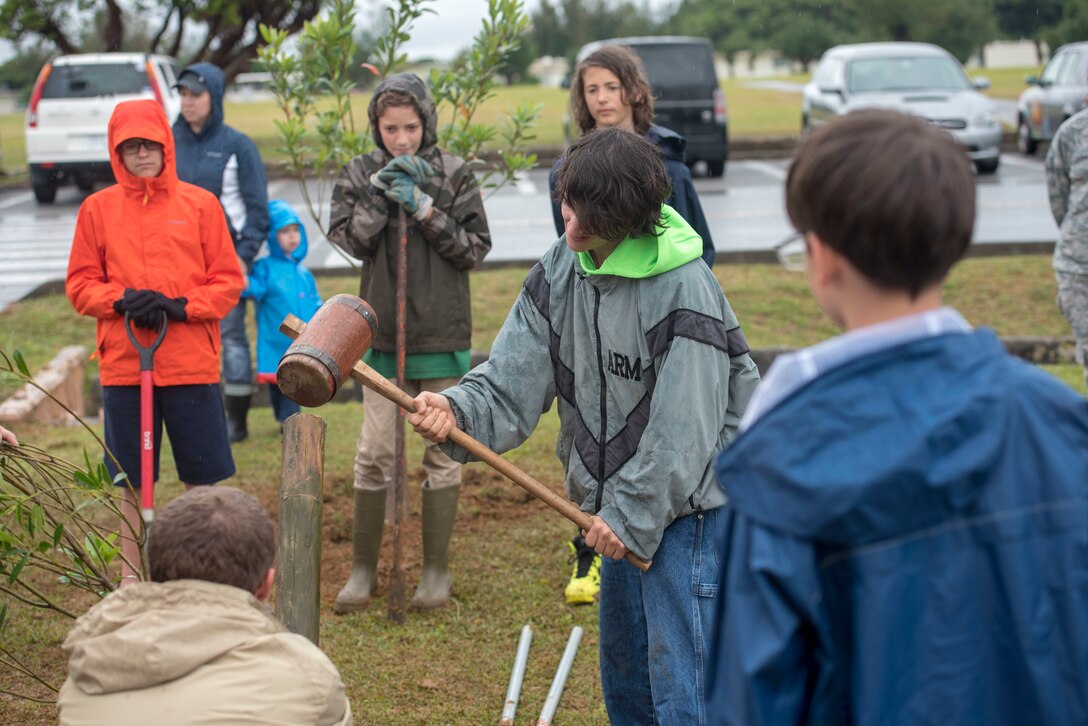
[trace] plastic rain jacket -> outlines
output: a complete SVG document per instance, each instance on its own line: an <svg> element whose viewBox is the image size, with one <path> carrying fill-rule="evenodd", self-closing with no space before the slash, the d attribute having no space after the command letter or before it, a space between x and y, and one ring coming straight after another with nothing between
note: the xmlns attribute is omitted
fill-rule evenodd
<svg viewBox="0 0 1088 726"><path fill-rule="evenodd" d="M666 206L662 212L663 234L625 239L597 270L588 253L573 253L562 237L531 271L493 346L488 361L469 372L457 387L443 391L455 408L458 426L499 453L520 445L532 432L541 416L557 399L560 425L557 453L564 466L567 495L584 511L600 515L622 542L639 557L652 559L666 527L684 514L721 507L726 498L714 481L712 455L730 442L759 377L740 326L712 272L699 259L702 241L682 218ZM467 461L468 453L452 444L441 445L456 460Z"/></svg>
<svg viewBox="0 0 1088 726"><path fill-rule="evenodd" d="M108 129L112 168L118 184L88 196L79 211L66 279L66 293L78 313L98 318L96 341L103 385L139 385L139 355L126 335L124 318L115 312L112 304L121 298L126 288L158 290L171 298L186 297L186 322L170 322L166 335L154 358L154 382L155 386L218 383L220 346L219 322L238 301L243 281L219 201L204 189L179 181L175 173L173 137L161 106L152 100L120 102L113 112ZM164 144L162 174L149 180L128 173L116 147L128 138L144 138ZM134 328L141 345L150 345L156 332Z"/></svg>
<svg viewBox="0 0 1088 726"><path fill-rule="evenodd" d="M141 582L112 593L78 619L62 645L68 660L68 676L58 696L59 723L64 726L218 726L250 724L265 726L349 726L354 720L338 671L319 648L302 636L288 632L253 595L232 586L196 580L180 580L163 583Z"/></svg>
<svg viewBox="0 0 1088 726"><path fill-rule="evenodd" d="M720 457L716 471L728 495L718 621L707 674L709 723L741 726L797 724L945 724L1088 724L1088 402L1052 377L1008 356L992 332L980 330L904 344L856 359L817 378L754 422Z"/></svg>
<svg viewBox="0 0 1088 726"><path fill-rule="evenodd" d="M275 374L281 357L293 341L278 329L287 314L294 314L305 322L309 321L322 304L313 274L301 264L309 249L305 226L290 205L280 200L272 200L269 205L271 223L267 243L269 256L256 260L243 296L257 300L257 373L262 374ZM302 241L288 259L277 240L276 231L290 224L298 224Z"/></svg>

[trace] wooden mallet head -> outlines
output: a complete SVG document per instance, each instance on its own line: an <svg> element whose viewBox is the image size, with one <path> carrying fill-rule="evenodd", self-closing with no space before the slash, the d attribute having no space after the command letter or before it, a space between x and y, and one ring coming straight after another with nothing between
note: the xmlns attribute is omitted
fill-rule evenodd
<svg viewBox="0 0 1088 726"><path fill-rule="evenodd" d="M330 401L372 342L378 326L377 316L368 303L355 295L339 294L326 301L309 322L303 332L292 344L281 359L277 371L277 384L284 395L303 406L318 407Z"/></svg>

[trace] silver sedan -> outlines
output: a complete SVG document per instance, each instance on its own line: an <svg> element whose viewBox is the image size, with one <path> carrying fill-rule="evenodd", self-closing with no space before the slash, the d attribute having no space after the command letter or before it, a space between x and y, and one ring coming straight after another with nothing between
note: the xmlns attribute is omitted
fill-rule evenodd
<svg viewBox="0 0 1088 726"><path fill-rule="evenodd" d="M978 91L989 86L987 79L970 80L957 60L941 47L923 43L865 43L836 46L825 52L803 94L802 125L806 132L837 116L864 108L889 108L920 116L949 131L960 143L981 174L992 173L999 167L1002 128L993 103Z"/></svg>

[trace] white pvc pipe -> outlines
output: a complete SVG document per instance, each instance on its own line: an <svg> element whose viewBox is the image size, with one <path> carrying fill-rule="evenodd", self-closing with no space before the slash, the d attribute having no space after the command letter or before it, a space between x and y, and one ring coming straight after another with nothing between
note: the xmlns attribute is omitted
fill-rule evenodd
<svg viewBox="0 0 1088 726"><path fill-rule="evenodd" d="M513 726L515 713L526 668L529 651L532 638L532 628L527 623L521 630L516 656L501 717L501 726Z"/></svg>
<svg viewBox="0 0 1088 726"><path fill-rule="evenodd" d="M558 706L559 700L563 690L583 633L582 627L576 625L571 633L536 726L549 726Z"/></svg>

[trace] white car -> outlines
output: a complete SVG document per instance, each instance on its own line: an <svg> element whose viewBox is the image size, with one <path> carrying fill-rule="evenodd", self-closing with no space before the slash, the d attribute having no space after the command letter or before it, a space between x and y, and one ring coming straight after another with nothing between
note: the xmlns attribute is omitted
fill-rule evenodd
<svg viewBox="0 0 1088 726"><path fill-rule="evenodd" d="M836 46L825 52L803 93L802 130L806 133L833 118L862 108L881 108L897 110L921 117L946 130L958 141L981 174L992 174L998 169L1003 131L993 103L978 91L990 87L987 78L969 79L958 61L944 49L928 43L885 42Z"/></svg>
<svg viewBox="0 0 1088 726"><path fill-rule="evenodd" d="M171 124L180 112L180 94L173 88L177 73L175 60L166 56L137 53L102 53L58 56L45 64L32 91L26 114L26 150L32 186L38 203L53 203L58 185L72 181L83 191L91 191L96 181L114 182L107 145L108 122L114 108L121 101L145 98L160 101Z"/></svg>

